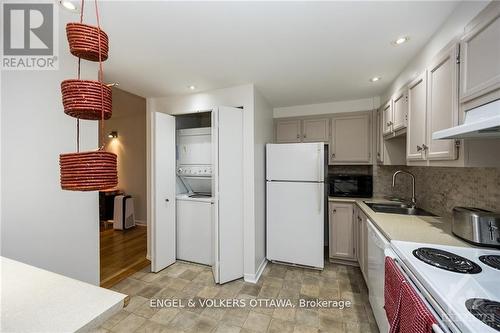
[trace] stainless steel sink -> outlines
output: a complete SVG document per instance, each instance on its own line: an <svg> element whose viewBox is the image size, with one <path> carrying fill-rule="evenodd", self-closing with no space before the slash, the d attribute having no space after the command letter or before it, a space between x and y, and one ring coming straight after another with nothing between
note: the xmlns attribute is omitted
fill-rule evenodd
<svg viewBox="0 0 500 333"><path fill-rule="evenodd" d="M370 207L373 211L383 213L398 214L407 215L430 216L437 216L423 209L419 208L414 208L407 204L401 203L383 203L365 202L366 205Z"/></svg>

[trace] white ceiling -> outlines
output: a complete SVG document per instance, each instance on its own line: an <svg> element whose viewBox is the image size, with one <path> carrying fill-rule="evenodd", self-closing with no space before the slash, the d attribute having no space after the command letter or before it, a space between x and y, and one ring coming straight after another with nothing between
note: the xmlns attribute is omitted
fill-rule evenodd
<svg viewBox="0 0 500 333"><path fill-rule="evenodd" d="M456 6L457 1L429 2L425 1L403 2L156 2L136 1L118 2L100 2L102 26L110 37L110 56L105 66L107 81L117 81L123 89L145 97L162 96L191 93L187 87L192 84L200 91L253 82L274 107L363 98L379 95L389 84L447 18ZM410 35L410 42L394 48L389 42L401 35ZM367 80L376 74L384 77L380 82L371 83ZM89 4L87 16L93 18L93 6Z"/></svg>

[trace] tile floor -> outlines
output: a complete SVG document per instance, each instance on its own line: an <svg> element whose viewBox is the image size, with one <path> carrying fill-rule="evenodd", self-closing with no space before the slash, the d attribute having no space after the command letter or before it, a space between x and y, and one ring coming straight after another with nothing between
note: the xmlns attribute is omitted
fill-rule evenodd
<svg viewBox="0 0 500 333"><path fill-rule="evenodd" d="M213 281L211 268L187 263L179 262L156 274L148 272L148 268L137 273L111 288L132 296L129 305L102 325L96 332L153 332L157 333L170 332L238 332L242 333L263 332L333 332L358 332L369 333L378 331L368 300L366 285L358 268L328 263L322 272L268 263L266 268L258 284L245 283L242 279L222 285L216 285ZM249 303L251 299L289 299L293 300L304 299L351 300L352 306L342 310L334 308L271 308L267 307L225 308L213 308L197 306L193 308L154 308L149 306L151 298L164 299L192 299L198 302L202 299L243 299Z"/></svg>

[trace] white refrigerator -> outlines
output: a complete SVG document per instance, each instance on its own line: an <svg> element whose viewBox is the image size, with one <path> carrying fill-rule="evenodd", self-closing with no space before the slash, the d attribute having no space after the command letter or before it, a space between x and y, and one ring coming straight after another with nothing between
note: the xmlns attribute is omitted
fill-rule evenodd
<svg viewBox="0 0 500 333"><path fill-rule="evenodd" d="M295 144L266 144L266 188L267 192L266 201L267 235L267 256L268 260L313 267L322 269L324 265L324 241L325 207L327 199L325 183L327 173L325 144L321 143L299 143Z"/></svg>

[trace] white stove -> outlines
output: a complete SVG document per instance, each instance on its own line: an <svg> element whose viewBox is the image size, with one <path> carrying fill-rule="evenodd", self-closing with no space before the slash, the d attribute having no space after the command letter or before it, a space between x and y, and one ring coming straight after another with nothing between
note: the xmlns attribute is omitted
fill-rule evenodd
<svg viewBox="0 0 500 333"><path fill-rule="evenodd" d="M484 263L484 256L500 256L500 250L494 250L474 248L448 246L398 241L391 241L391 247L403 263L402 267L407 273L411 279L415 277L414 283L425 289L424 294L430 304L439 307L434 309L439 314L444 314L444 318L441 318L452 332L463 333L495 333L500 332L500 303L493 302L500 302L500 270ZM477 306L495 310L486 313L478 314ZM489 322L490 326L482 322L477 316ZM500 257L488 257L494 261ZM475 315L470 312L467 307L471 308ZM480 300L488 300L490 303L485 303ZM451 258L446 252L453 254Z"/></svg>

